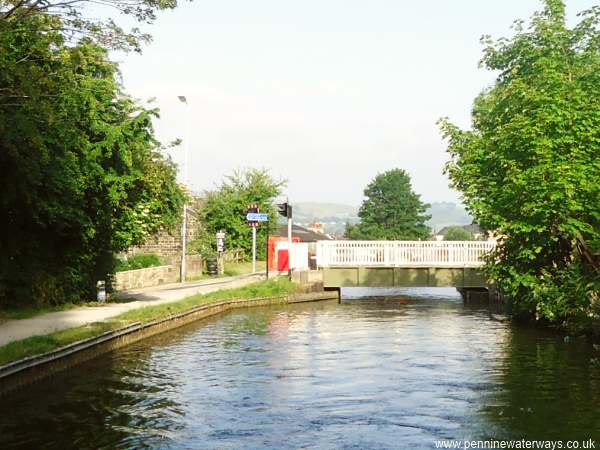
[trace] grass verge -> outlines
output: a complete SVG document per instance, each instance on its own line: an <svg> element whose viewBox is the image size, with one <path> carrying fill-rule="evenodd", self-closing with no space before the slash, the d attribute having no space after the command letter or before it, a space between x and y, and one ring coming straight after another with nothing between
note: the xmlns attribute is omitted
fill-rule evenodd
<svg viewBox="0 0 600 450"><path fill-rule="evenodd" d="M286 278L279 278L260 282L238 288L216 291L211 293L193 296L179 301L131 310L107 320L42 336L35 336L23 340L12 342L0 348L0 366L23 358L44 353L74 342L99 335L107 331L114 330L135 322L145 323L171 315L186 311L202 304L207 304L229 299L266 297L289 294L299 291L301 287L293 283Z"/></svg>
<svg viewBox="0 0 600 450"><path fill-rule="evenodd" d="M49 335L35 336L22 340L12 342L4 346L0 347L0 366L27 357L45 353L74 342L99 335L105 332L119 328L123 323L112 321L99 322L80 327L60 331Z"/></svg>
<svg viewBox="0 0 600 450"><path fill-rule="evenodd" d="M231 299L268 297L287 294L295 292L299 287L286 278L280 278L272 280L254 283L243 287L216 291L211 293L197 295L175 302L140 308L131 310L115 317L115 319L129 323L138 321L144 323L159 319L166 316L186 311L200 305Z"/></svg>
<svg viewBox="0 0 600 450"><path fill-rule="evenodd" d="M225 263L224 268L224 276L237 276L252 273L252 261L248 262ZM266 267L265 261L256 261L256 268L257 272L264 272Z"/></svg>

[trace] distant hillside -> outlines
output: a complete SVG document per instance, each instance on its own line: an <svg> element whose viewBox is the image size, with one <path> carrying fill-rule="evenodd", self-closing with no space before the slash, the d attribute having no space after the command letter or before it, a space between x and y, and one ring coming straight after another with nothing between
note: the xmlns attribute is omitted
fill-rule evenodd
<svg viewBox="0 0 600 450"><path fill-rule="evenodd" d="M356 223L359 221L358 214L358 207L349 205L333 203L305 202L301 202L293 204L294 223L305 226L313 222L321 222L325 224L326 233L334 235L342 235L347 222ZM427 223L433 231L437 231L444 227L454 225L466 225L472 223L472 219L461 205L449 202L436 202L431 205L427 213L433 216Z"/></svg>
<svg viewBox="0 0 600 450"><path fill-rule="evenodd" d="M355 224L358 220L358 207L343 204L310 202L300 202L293 205L294 222L304 226L314 222L320 222L325 224L325 229L326 233L334 235L343 235L347 221Z"/></svg>
<svg viewBox="0 0 600 450"><path fill-rule="evenodd" d="M432 228L432 231L438 231L442 228L453 225L468 225L472 223L473 219L466 211L464 207L451 202L433 202L427 212L433 217L426 224Z"/></svg>
<svg viewBox="0 0 600 450"><path fill-rule="evenodd" d="M357 217L358 207L343 204L310 202L294 203L294 215L309 218L334 217Z"/></svg>

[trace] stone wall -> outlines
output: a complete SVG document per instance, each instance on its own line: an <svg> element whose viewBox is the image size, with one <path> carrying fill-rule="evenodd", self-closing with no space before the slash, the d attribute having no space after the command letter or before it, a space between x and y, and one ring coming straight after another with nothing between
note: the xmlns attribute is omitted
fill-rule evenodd
<svg viewBox="0 0 600 450"><path fill-rule="evenodd" d="M180 281L180 259L171 264L167 265L127 271L117 272L115 276L115 290L118 291L150 287L170 283L175 283ZM186 259L187 263L187 277L190 278L202 275L203 262L201 257L197 255L188 255Z"/></svg>
<svg viewBox="0 0 600 450"><path fill-rule="evenodd" d="M180 280L179 267L171 265L162 266L119 272L115 276L115 290L117 291L141 288L154 286L167 283L174 283Z"/></svg>
<svg viewBox="0 0 600 450"><path fill-rule="evenodd" d="M180 255L182 250L181 231L181 223L171 231L162 231L148 239L143 245L131 247L124 253L130 257L137 254L144 254L153 253L163 257ZM188 213L187 240L188 245L197 237L198 231L198 221L196 215L191 212Z"/></svg>
<svg viewBox="0 0 600 450"><path fill-rule="evenodd" d="M151 237L142 245L129 248L125 253L128 256L139 254L153 253L163 257L173 256L181 254L182 247L181 236L181 220L171 231L162 231ZM197 213L202 207L202 198L194 197L188 210L187 217L187 240L188 244L198 237L199 223Z"/></svg>

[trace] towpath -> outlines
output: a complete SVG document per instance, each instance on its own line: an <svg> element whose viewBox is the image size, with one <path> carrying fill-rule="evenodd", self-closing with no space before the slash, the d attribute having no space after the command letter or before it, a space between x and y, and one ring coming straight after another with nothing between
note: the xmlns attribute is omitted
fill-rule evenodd
<svg viewBox="0 0 600 450"><path fill-rule="evenodd" d="M77 327L111 318L127 311L147 306L174 302L198 294L204 294L223 289L237 288L264 279L264 274L248 274L234 277L228 277L190 282L169 284L148 288L126 291L118 293L119 303L110 303L106 305L97 307L80 307L64 311L42 314L28 319L10 320L0 323L0 346L19 340L34 336L45 335L66 329Z"/></svg>

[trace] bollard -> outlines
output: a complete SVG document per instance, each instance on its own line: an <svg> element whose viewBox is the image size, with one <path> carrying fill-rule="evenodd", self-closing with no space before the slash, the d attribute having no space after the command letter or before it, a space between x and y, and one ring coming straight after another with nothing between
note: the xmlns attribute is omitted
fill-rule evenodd
<svg viewBox="0 0 600 450"><path fill-rule="evenodd" d="M97 301L102 303L106 302L106 282L103 280L99 280L97 283Z"/></svg>

